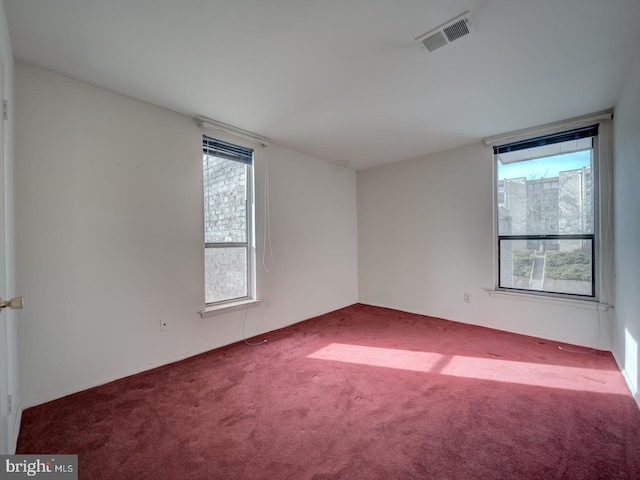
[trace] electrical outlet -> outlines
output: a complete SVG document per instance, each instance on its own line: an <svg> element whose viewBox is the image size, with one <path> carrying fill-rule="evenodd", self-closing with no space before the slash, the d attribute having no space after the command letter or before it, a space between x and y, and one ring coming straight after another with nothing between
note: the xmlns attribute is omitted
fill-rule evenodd
<svg viewBox="0 0 640 480"><path fill-rule="evenodd" d="M13 396L12 394L8 394L7 397L8 413L12 413L13 411Z"/></svg>
<svg viewBox="0 0 640 480"><path fill-rule="evenodd" d="M269 309L271 305L270 300L265 300L264 303L265 308Z"/></svg>
<svg viewBox="0 0 640 480"><path fill-rule="evenodd" d="M467 303L471 303L471 299L472 297L470 293L466 292L464 294L464 302Z"/></svg>
<svg viewBox="0 0 640 480"><path fill-rule="evenodd" d="M168 320L162 318L159 320L160 330L162 332L167 331L169 328Z"/></svg>

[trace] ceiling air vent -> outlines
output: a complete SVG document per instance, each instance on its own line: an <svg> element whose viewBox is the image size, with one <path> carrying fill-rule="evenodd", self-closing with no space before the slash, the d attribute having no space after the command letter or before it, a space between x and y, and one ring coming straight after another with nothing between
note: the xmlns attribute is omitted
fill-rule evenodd
<svg viewBox="0 0 640 480"><path fill-rule="evenodd" d="M469 12L465 12L464 14L415 39L415 41L419 43L429 51L433 51L458 39L468 35L473 31Z"/></svg>

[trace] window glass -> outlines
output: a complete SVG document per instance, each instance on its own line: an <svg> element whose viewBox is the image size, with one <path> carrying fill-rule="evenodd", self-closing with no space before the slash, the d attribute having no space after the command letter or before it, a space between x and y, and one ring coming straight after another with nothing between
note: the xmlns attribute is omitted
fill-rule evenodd
<svg viewBox="0 0 640 480"><path fill-rule="evenodd" d="M579 130L578 138L571 138L571 132L562 132L556 136L547 136L538 141L534 139L511 146L494 147L497 178L497 199L499 270L499 287L503 288L585 296L595 296L594 267L595 220L593 207L595 191L594 178L594 138L597 133L597 126Z"/></svg>
<svg viewBox="0 0 640 480"><path fill-rule="evenodd" d="M209 305L251 297L252 291L250 268L252 268L250 241L253 221L251 203L253 150L203 136L203 143L204 236L205 252L205 303Z"/></svg>

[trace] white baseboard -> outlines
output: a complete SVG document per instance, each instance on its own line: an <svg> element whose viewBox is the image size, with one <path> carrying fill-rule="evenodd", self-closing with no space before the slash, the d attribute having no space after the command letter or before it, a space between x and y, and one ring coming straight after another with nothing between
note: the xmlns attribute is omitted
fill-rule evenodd
<svg viewBox="0 0 640 480"><path fill-rule="evenodd" d="M640 396L638 392L627 373L626 370L622 369L621 372L624 379L630 392L636 403L639 409L640 409Z"/></svg>

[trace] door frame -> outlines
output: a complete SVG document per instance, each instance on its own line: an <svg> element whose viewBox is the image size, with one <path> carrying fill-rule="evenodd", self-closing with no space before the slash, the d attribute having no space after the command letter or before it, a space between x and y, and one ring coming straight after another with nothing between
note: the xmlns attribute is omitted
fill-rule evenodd
<svg viewBox="0 0 640 480"><path fill-rule="evenodd" d="M4 300L15 296L16 284L15 280L14 203L14 168L12 114L13 92L12 88L13 60L4 11L2 11L0 21L0 198L0 295ZM6 308L0 311L0 454L15 454L21 415L17 361L17 350L16 311Z"/></svg>

